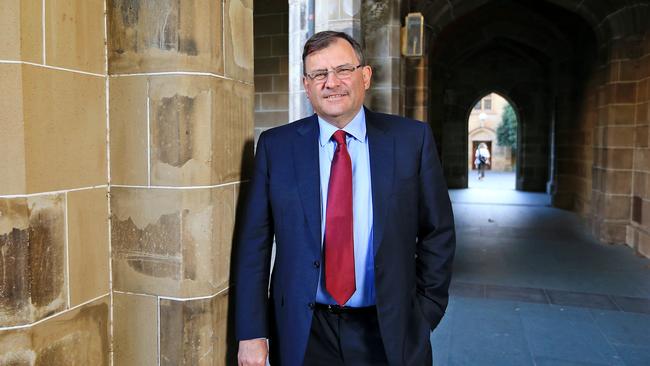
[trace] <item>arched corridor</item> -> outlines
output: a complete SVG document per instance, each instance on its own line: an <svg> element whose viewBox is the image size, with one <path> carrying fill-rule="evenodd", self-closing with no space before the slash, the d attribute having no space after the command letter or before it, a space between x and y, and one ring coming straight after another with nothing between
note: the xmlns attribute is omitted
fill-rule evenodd
<svg viewBox="0 0 650 366"><path fill-rule="evenodd" d="M426 65L426 116L435 133L457 220L458 245L451 300L446 318L432 336L436 365L650 365L650 269L647 258L650 254L647 174L650 169L647 126L650 113L650 2L490 0L452 2L409 0L409 11L422 12L426 23L427 50L420 64ZM471 136L467 127L467 113L491 90L508 97L518 113L518 148L516 162L516 191L467 190L473 177L467 167ZM625 244L633 248L611 246L604 243Z"/></svg>
<svg viewBox="0 0 650 366"><path fill-rule="evenodd" d="M575 98L575 92L583 88L584 81L593 69L597 46L595 36L589 25L578 15L558 6L542 1L515 1L469 2L468 7L461 9L462 15L455 11L453 19L436 13L444 10L436 7L430 2L423 1L429 19L433 19L431 26L439 31L433 34L429 53L430 81L432 98L430 107L433 125L439 137L446 174L450 186L457 188L466 187L468 182L458 152L466 150L463 139L457 138L467 133L462 127L466 111L473 107L476 100L492 89L507 97L520 113L520 150L517 161L517 189L528 191L551 191L554 171L552 149L554 124L565 123L574 117L558 110L557 101L568 102L567 98Z"/></svg>
<svg viewBox="0 0 650 366"><path fill-rule="evenodd" d="M454 3L423 0L408 1L408 10L422 12L426 23L426 51L419 63L426 65L426 82L422 83L427 95L425 104L427 120L433 128L448 184L452 188L468 188L467 152L470 148L466 125L467 111L473 108L477 100L491 91L507 96L518 112L518 148L516 162L516 190L545 192L551 196L552 205L580 213L597 239L603 242L629 245L646 256L650 255L649 202L645 187L649 168L647 124L650 107L648 88L650 73L649 28L650 2L641 0L619 3L599 1L579 2L558 0L540 1L485 0Z"/></svg>

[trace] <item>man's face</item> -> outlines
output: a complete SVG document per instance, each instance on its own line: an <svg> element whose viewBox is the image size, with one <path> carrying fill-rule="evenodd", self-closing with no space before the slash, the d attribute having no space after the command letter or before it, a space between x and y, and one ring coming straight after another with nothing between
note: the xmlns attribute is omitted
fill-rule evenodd
<svg viewBox="0 0 650 366"><path fill-rule="evenodd" d="M357 67L360 62L352 46L344 39L336 38L329 46L307 56L304 67L307 74L322 71L330 71L324 80L313 80L308 76L303 77L304 88L315 111L321 118L341 128L348 124L361 108L365 95L365 91L369 88L372 71L369 66L363 66L342 77L337 76L332 70L346 66Z"/></svg>

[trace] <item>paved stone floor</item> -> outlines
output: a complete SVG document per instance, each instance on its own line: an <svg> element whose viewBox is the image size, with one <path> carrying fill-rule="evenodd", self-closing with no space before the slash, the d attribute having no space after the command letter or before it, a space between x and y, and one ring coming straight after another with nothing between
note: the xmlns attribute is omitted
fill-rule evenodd
<svg viewBox="0 0 650 366"><path fill-rule="evenodd" d="M484 179L480 180L478 178L478 170L468 170L468 188L484 188L504 190L515 190L515 172L509 172L487 171L486 170Z"/></svg>
<svg viewBox="0 0 650 366"><path fill-rule="evenodd" d="M548 206L548 195L494 189L502 186L450 191L455 212L458 242L450 303L447 314L432 336L435 366L456 365L650 365L650 260L638 257L629 247L600 244L591 238L578 215ZM502 182L509 178L504 174Z"/></svg>

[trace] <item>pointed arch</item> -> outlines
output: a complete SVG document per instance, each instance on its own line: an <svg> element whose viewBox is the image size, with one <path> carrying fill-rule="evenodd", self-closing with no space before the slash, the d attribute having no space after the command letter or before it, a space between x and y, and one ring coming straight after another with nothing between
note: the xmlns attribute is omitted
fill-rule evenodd
<svg viewBox="0 0 650 366"><path fill-rule="evenodd" d="M516 184L515 180L517 165L517 149L499 145L498 141L497 130L502 120L503 112L506 106L511 105L514 111L517 121L519 121L519 112L515 104L507 94L497 90L492 89L490 90L478 92L469 105L465 105L467 129L467 158L468 170L472 170L476 169L475 160L475 150L479 143L486 143L492 156L490 168L495 171L504 172L515 172L512 176L512 182L510 188L515 189ZM521 124L517 123L517 141L520 141L519 134ZM468 177L468 187L471 185L469 181L470 177Z"/></svg>

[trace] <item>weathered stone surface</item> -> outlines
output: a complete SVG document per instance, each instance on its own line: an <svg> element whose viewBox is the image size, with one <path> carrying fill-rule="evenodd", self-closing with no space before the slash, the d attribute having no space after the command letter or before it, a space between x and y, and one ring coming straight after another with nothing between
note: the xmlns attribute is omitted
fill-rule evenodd
<svg viewBox="0 0 650 366"><path fill-rule="evenodd" d="M108 325L109 313L108 295L94 302L52 318L31 328L16 330L0 331L0 365L24 366L90 365L107 366L109 362L109 329Z"/></svg>
<svg viewBox="0 0 650 366"><path fill-rule="evenodd" d="M624 243L626 238L626 222L613 222L605 221L600 224L598 231L598 239L606 243Z"/></svg>
<svg viewBox="0 0 650 366"><path fill-rule="evenodd" d="M366 104L372 107L374 111L385 113L391 113L391 111L397 111L399 108L399 90L389 89L383 89L375 88L368 91L366 95Z"/></svg>
<svg viewBox="0 0 650 366"><path fill-rule="evenodd" d="M253 81L253 0L224 0L224 14L225 20L224 24L225 60L225 75L231 78L252 83Z"/></svg>
<svg viewBox="0 0 650 366"><path fill-rule="evenodd" d="M205 0L193 1L179 0L109 0L107 4L109 74L134 73L161 71L199 71L223 74L222 35L222 2Z"/></svg>
<svg viewBox="0 0 650 366"><path fill-rule="evenodd" d="M628 105L613 105L609 106L608 111L608 117L607 124L629 125L633 125L635 120L635 105L632 104Z"/></svg>
<svg viewBox="0 0 650 366"><path fill-rule="evenodd" d="M225 96L221 86L225 84L223 80L207 77L168 77L151 80L151 153L152 185L180 185L213 184L211 173L211 150L214 140L220 133L214 129L213 121L221 107Z"/></svg>
<svg viewBox="0 0 650 366"><path fill-rule="evenodd" d="M22 69L20 65L14 64L0 64L0 89L4 92L0 100L0 130L5 141L0 144L0 173L0 194L17 194L26 191L25 172L25 145L23 115ZM3 2L0 8L10 4ZM0 18L5 15L0 10Z"/></svg>
<svg viewBox="0 0 650 366"><path fill-rule="evenodd" d="M37 63L42 62L42 7L43 1L39 0L3 0L0 4L0 59L7 60L19 60Z"/></svg>
<svg viewBox="0 0 650 366"><path fill-rule="evenodd" d="M650 149L644 148L639 148L634 150L634 169L642 171L650 171Z"/></svg>
<svg viewBox="0 0 650 366"><path fill-rule="evenodd" d="M614 169L631 169L633 165L634 149L628 148L610 148L608 149L598 149L602 155L602 159L599 166L608 167Z"/></svg>
<svg viewBox="0 0 650 366"><path fill-rule="evenodd" d="M180 297L209 295L224 288L228 280L231 245L234 226L234 189L231 185L208 189L190 189L186 190L113 188L111 196L112 213L113 277L115 290Z"/></svg>
<svg viewBox="0 0 650 366"><path fill-rule="evenodd" d="M262 109L267 110L282 110L286 111L288 107L288 93L266 93L261 95L261 103Z"/></svg>
<svg viewBox="0 0 650 366"><path fill-rule="evenodd" d="M158 301L157 297L121 293L115 292L113 297L114 331L114 365L123 365L152 366L158 365ZM173 333L172 337L177 337L177 343L181 335Z"/></svg>
<svg viewBox="0 0 650 366"><path fill-rule="evenodd" d="M633 185L633 190L632 194L641 198L644 198L646 194L646 180L647 174L642 172L634 172Z"/></svg>
<svg viewBox="0 0 650 366"><path fill-rule="evenodd" d="M637 231L638 235L638 239L635 244L636 250L642 255L650 258L650 235L646 234L644 231L640 230Z"/></svg>
<svg viewBox="0 0 650 366"><path fill-rule="evenodd" d="M50 195L26 198L0 199L0 262L2 266L0 273L0 326L6 326L26 324L50 315L66 308L65 265L65 237L64 200L62 195Z"/></svg>
<svg viewBox="0 0 650 366"><path fill-rule="evenodd" d="M226 98L223 111L219 115L216 122L216 130L222 134L218 144L213 149L213 160L220 163L213 167L213 175L217 176L222 182L233 182L248 179L251 164L253 160L253 115L254 91L253 86L240 83L231 83L226 90L230 98Z"/></svg>
<svg viewBox="0 0 650 366"><path fill-rule="evenodd" d="M636 124L639 125L646 124L650 121L649 117L650 113L649 114L650 108L650 102L647 102L643 103L637 104L636 109Z"/></svg>
<svg viewBox="0 0 650 366"><path fill-rule="evenodd" d="M273 77L270 75L262 75L258 76L257 72L256 75L254 79L255 87L255 92L258 93L262 93L269 92L273 91ZM257 67L255 71L258 71Z"/></svg>
<svg viewBox="0 0 650 366"><path fill-rule="evenodd" d="M109 86L110 132L111 180L112 184L133 185L148 185L148 138L147 111L149 80L146 76L132 76L130 77L111 77Z"/></svg>
<svg viewBox="0 0 650 366"><path fill-rule="evenodd" d="M109 289L109 251L108 228L108 201L106 188L69 192L67 196L69 275L70 306L75 306L79 304L108 293Z"/></svg>
<svg viewBox="0 0 650 366"><path fill-rule="evenodd" d="M400 58L385 57L383 58L370 58L368 61L371 66L373 71L371 88L379 87L398 88L400 81Z"/></svg>
<svg viewBox="0 0 650 366"><path fill-rule="evenodd" d="M151 80L150 94L151 106L151 184L156 185L210 185L241 180L242 161L252 159L252 150L245 149L247 141L252 140L253 120L253 86L211 77L198 76L157 77Z"/></svg>
<svg viewBox="0 0 650 366"><path fill-rule="evenodd" d="M649 126L646 125L642 126L638 126L636 127L635 138L635 147L647 148L648 146L648 127Z"/></svg>
<svg viewBox="0 0 650 366"><path fill-rule="evenodd" d="M606 127L605 134L606 135L605 142L608 147L631 147L634 145L635 137L635 127L631 126L626 126L622 127L616 126Z"/></svg>
<svg viewBox="0 0 650 366"><path fill-rule="evenodd" d="M638 82L637 93L637 97L636 101L637 103L641 103L649 101L648 86L650 83L649 79L645 79ZM650 56L646 56L646 62L649 66L650 64Z"/></svg>
<svg viewBox="0 0 650 366"><path fill-rule="evenodd" d="M104 17L104 0L50 0L45 7L46 60L48 64L71 69L80 70L101 74L105 74Z"/></svg>
<svg viewBox="0 0 650 366"><path fill-rule="evenodd" d="M609 84L605 87L606 93L606 102L609 104L624 104L635 103L636 97L636 82L620 82L616 83Z"/></svg>
<svg viewBox="0 0 650 366"><path fill-rule="evenodd" d="M228 296L227 291L208 299L178 301L167 299L160 299L160 315L161 319L160 336L161 348L160 365L190 365L194 366L211 365L223 365L228 364L226 358L226 329L228 313Z"/></svg>
<svg viewBox="0 0 650 366"><path fill-rule="evenodd" d="M604 187L608 193L613 194L630 194L632 189L632 172L628 171L607 171L604 178L606 182Z"/></svg>
<svg viewBox="0 0 650 366"><path fill-rule="evenodd" d="M263 111L259 112L255 112L255 121L256 129L266 129L278 126L290 122L288 118L289 118L287 111Z"/></svg>
<svg viewBox="0 0 650 366"><path fill-rule="evenodd" d="M105 79L100 77L49 69L23 64L23 106L30 106L24 110L26 170L27 193L50 191L107 184Z"/></svg>
<svg viewBox="0 0 650 366"><path fill-rule="evenodd" d="M631 197L627 196L612 196L608 195L602 199L603 204L601 207L601 213L602 217L612 220L629 220L631 215Z"/></svg>

